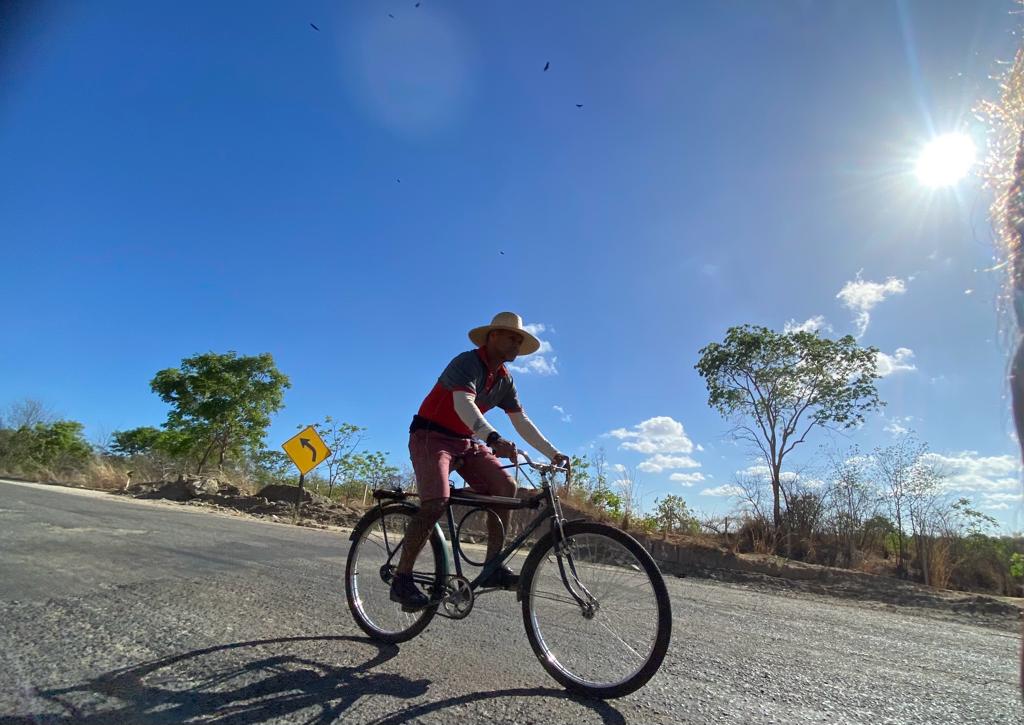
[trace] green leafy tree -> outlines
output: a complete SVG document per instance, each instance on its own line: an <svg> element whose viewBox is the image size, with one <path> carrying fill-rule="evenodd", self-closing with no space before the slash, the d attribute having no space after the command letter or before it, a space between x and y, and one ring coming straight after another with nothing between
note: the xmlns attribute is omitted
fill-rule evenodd
<svg viewBox="0 0 1024 725"><path fill-rule="evenodd" d="M621 496L613 491L604 484L600 484L590 495L590 502L602 510L607 512L616 517L622 516L623 512L623 500Z"/></svg>
<svg viewBox="0 0 1024 725"><path fill-rule="evenodd" d="M659 522L657 516L650 513L646 513L636 522L640 529L645 533L650 534L659 528Z"/></svg>
<svg viewBox="0 0 1024 725"><path fill-rule="evenodd" d="M352 458L355 454L355 449L362 440L362 433L367 429L353 424L337 420L330 416L326 416L323 422L314 424L314 427L332 453L323 466L326 473L325 477L328 487L327 496L331 496L336 485L343 480L345 475L353 470L355 462Z"/></svg>
<svg viewBox="0 0 1024 725"><path fill-rule="evenodd" d="M77 421L58 420L51 422L38 422L30 426L23 426L16 429L4 429L0 438L0 465L11 471L34 472L43 468L64 471L81 469L93 458L93 450L83 435L84 426Z"/></svg>
<svg viewBox="0 0 1024 725"><path fill-rule="evenodd" d="M247 456L247 461L251 467L248 473L260 487L285 481L295 470L291 459L282 451L263 448Z"/></svg>
<svg viewBox="0 0 1024 725"><path fill-rule="evenodd" d="M364 500L368 491L378 488L389 486L399 474L399 469L388 464L386 457L388 453L379 451L373 452L363 451L363 452L351 454L344 465L343 476L347 482L360 485L363 490Z"/></svg>
<svg viewBox="0 0 1024 725"><path fill-rule="evenodd" d="M592 485L592 478L590 470L591 463L587 455L581 456L572 455L570 464L571 478L570 484L572 488L578 491L588 491Z"/></svg>
<svg viewBox="0 0 1024 725"><path fill-rule="evenodd" d="M1015 551L1013 538L999 536L999 525L997 520L990 515L973 508L971 500L960 497L950 508L956 532L947 532L958 534L955 540L957 580L960 587L978 590L996 586L1002 594L1014 595L1018 593L1017 586L1024 572L1020 551Z"/></svg>
<svg viewBox="0 0 1024 725"><path fill-rule="evenodd" d="M1019 552L1012 552L1010 559L1009 572L1011 577L1019 583L1020 581L1024 580L1024 556Z"/></svg>
<svg viewBox="0 0 1024 725"><path fill-rule="evenodd" d="M761 453L769 469L773 496L773 522L777 532L782 523L780 500L781 476L784 458L817 426L848 428L863 422L865 413L881 406L874 383L879 376L876 367L877 348L861 348L851 335L833 340L805 331L779 333L760 326L743 325L729 328L724 343L711 343L702 349L696 368L705 381L709 395L708 401L722 416L735 422L733 436L751 444Z"/></svg>
<svg viewBox="0 0 1024 725"><path fill-rule="evenodd" d="M682 532L693 533L699 526L689 510L683 498L674 494L670 494L662 498L655 499L655 511L653 516L658 528L665 534Z"/></svg>
<svg viewBox="0 0 1024 725"><path fill-rule="evenodd" d="M196 472L200 473L212 455L216 454L220 466L229 454L262 449L262 437L270 423L270 416L283 407L283 391L290 386L289 379L276 368L273 358L269 353L252 356L239 356L234 350L224 354L206 353L183 359L180 367L160 370L150 383L151 389L172 407L164 428L182 435L179 444L198 459Z"/></svg>
<svg viewBox="0 0 1024 725"><path fill-rule="evenodd" d="M33 434L36 450L34 454L39 463L45 466L56 466L62 468L79 468L89 461L93 455L91 447L84 438L83 433L84 425L76 421L60 420L49 424L41 423L34 427Z"/></svg>
<svg viewBox="0 0 1024 725"><path fill-rule="evenodd" d="M164 432L154 427L146 426L123 431L115 431L111 437L112 441L109 447L111 453L118 456L127 457L148 453L156 449Z"/></svg>

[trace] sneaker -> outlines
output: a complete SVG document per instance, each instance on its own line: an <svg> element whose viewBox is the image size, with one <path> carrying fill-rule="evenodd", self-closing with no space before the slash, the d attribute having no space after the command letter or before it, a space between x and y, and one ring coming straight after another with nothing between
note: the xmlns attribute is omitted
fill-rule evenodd
<svg viewBox="0 0 1024 725"><path fill-rule="evenodd" d="M413 612L425 608L429 603L428 598L416 587L411 574L395 574L390 591L390 600L402 605L402 610L406 612Z"/></svg>
<svg viewBox="0 0 1024 725"><path fill-rule="evenodd" d="M503 565L494 571L485 579L480 582L479 586L483 588L497 588L509 590L513 590L518 587L519 579L519 575L515 573L506 566Z"/></svg>

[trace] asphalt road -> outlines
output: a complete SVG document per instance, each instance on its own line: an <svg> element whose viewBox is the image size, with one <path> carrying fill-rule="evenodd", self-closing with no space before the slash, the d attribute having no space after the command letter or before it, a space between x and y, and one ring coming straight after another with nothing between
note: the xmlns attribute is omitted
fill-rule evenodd
<svg viewBox="0 0 1024 725"><path fill-rule="evenodd" d="M419 638L399 646L379 645L361 636L345 605L342 576L348 535L62 488L0 481L0 723L406 723L832 723L1024 723L1017 679L1018 634L965 619L950 621L810 595L787 595L704 580L670 578L674 622L673 641L663 667L645 688L619 701L595 702L568 695L541 669L527 642L513 593L482 596L470 617L461 621L436 619Z"/></svg>

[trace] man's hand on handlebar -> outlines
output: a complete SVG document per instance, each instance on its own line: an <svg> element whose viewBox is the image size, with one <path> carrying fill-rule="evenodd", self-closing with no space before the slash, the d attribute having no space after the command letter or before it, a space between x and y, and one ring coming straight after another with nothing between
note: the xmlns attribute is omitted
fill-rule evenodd
<svg viewBox="0 0 1024 725"><path fill-rule="evenodd" d="M514 443L505 439L498 437L490 445L495 455L500 458L504 458L515 461L517 456L516 447Z"/></svg>

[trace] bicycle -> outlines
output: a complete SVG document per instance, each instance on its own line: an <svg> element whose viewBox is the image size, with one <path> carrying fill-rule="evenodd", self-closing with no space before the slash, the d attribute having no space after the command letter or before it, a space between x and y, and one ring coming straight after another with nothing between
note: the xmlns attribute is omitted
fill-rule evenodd
<svg viewBox="0 0 1024 725"><path fill-rule="evenodd" d="M390 489L374 490L375 504L353 529L345 574L346 598L356 623L370 637L392 643L404 642L420 634L436 615L458 620L470 615L481 580L512 557L545 521L551 520L550 530L533 543L522 567L517 591L528 641L541 664L551 677L570 690L593 698L616 698L633 692L645 685L661 666L671 638L671 608L665 580L652 557L632 536L608 524L565 519L553 484L560 473L569 485L569 469L535 463L521 450L512 465L503 468L516 468L517 496L511 497L488 496L453 488L445 514L453 552L438 521L416 562L412 576L431 601L424 609L408 613L389 599L390 586L400 555L405 530L418 508L412 494ZM492 558L476 563L465 553L460 536L467 519L477 511L496 508L541 509L517 537ZM537 494L519 498L520 455L541 478ZM463 575L462 561L483 568L471 581ZM471 507L456 525L452 503Z"/></svg>

